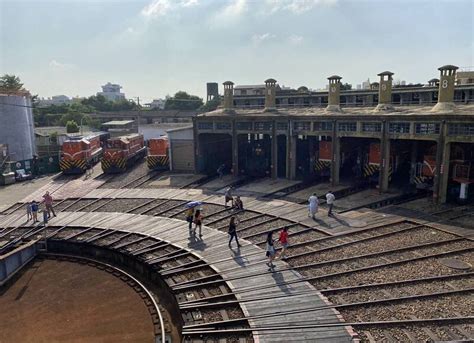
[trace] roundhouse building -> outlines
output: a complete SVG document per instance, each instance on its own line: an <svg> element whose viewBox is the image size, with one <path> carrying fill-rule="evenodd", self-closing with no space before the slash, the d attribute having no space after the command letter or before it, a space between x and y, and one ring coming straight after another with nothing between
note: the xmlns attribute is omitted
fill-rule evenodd
<svg viewBox="0 0 474 343"><path fill-rule="evenodd" d="M194 118L195 168L198 173L213 173L223 163L236 176L264 177L298 179L309 181L326 179L334 185L344 182L360 182L373 183L383 193L391 187L403 188L408 186L427 189L432 192L435 202L445 202L451 199L466 200L469 196L469 186L474 179L474 125L474 105L468 103L474 99L474 84L456 85L456 66L447 65L439 68L440 78L431 80L422 91L416 90L418 98L426 101L404 101L405 90L397 89L398 98L392 88L393 73L386 71L379 74L379 83L373 83L368 91L376 101L369 106L354 106L359 104L348 100L347 92L341 91L341 76L334 75L328 78L329 84L328 92L320 96L321 102L314 104L310 100L307 106L294 106L280 97L279 102L277 80L266 79L264 97L257 106L238 107L239 101L234 95L232 81L224 82L223 107L211 112L204 113Z"/></svg>

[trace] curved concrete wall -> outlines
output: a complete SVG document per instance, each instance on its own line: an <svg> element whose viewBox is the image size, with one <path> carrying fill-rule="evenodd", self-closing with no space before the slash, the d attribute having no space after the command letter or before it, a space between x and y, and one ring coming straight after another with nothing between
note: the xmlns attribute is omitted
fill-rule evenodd
<svg viewBox="0 0 474 343"><path fill-rule="evenodd" d="M25 96L9 95L0 95L0 144L8 144L8 149L11 160L20 160L31 159L36 152L35 136L34 129L34 122L30 98Z"/></svg>

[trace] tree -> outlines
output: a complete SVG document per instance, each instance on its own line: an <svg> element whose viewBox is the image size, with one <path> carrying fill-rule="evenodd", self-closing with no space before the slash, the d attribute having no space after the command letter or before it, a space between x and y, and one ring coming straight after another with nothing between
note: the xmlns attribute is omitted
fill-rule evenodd
<svg viewBox="0 0 474 343"><path fill-rule="evenodd" d="M219 96L215 97L211 100L207 102L198 109L201 112L208 112L216 110L221 103L221 100Z"/></svg>
<svg viewBox="0 0 474 343"><path fill-rule="evenodd" d="M79 128L78 124L75 121L71 120L72 121L68 121L66 125L66 132L69 133L74 133L79 132Z"/></svg>
<svg viewBox="0 0 474 343"><path fill-rule="evenodd" d="M165 110L196 110L200 108L203 104L203 100L197 96L193 95L189 95L186 91L179 91L173 97L166 100L165 106Z"/></svg>
<svg viewBox="0 0 474 343"><path fill-rule="evenodd" d="M19 77L14 75L4 74L0 79L0 91L9 92L15 92L23 89L23 82L22 84Z"/></svg>
<svg viewBox="0 0 474 343"><path fill-rule="evenodd" d="M347 83L341 83L340 88L340 90L350 90L352 89L352 85Z"/></svg>

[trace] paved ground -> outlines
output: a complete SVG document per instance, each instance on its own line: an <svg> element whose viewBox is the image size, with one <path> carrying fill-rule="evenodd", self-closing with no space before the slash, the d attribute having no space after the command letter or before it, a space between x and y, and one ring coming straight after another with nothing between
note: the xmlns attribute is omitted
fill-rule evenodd
<svg viewBox="0 0 474 343"><path fill-rule="evenodd" d="M36 262L24 271L17 281L0 296L0 343L20 342L24 343L77 342L99 343L134 342L154 342L153 325L147 308L138 294L124 282L108 273L89 266L63 261L45 260Z"/></svg>
<svg viewBox="0 0 474 343"><path fill-rule="evenodd" d="M8 207L12 204L21 200L37 190L42 187L48 184L53 178L53 176L47 176L31 180L20 182L6 186L0 186L0 211Z"/></svg>

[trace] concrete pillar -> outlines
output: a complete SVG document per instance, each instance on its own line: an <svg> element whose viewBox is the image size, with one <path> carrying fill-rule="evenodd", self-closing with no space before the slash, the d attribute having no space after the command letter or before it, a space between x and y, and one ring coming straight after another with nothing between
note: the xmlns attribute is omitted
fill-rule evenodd
<svg viewBox="0 0 474 343"><path fill-rule="evenodd" d="M232 173L235 178L239 175L238 156L238 140L235 123L235 120L233 120L232 125Z"/></svg>
<svg viewBox="0 0 474 343"><path fill-rule="evenodd" d="M442 145L441 153L442 159L440 166L440 171L438 175L438 169L436 173L439 181L436 189L438 189L438 197L435 197L435 193L433 193L434 200L440 204L446 202L447 195L447 191L449 176L449 170L450 164L449 166L451 146L450 142ZM434 180L436 183L436 175ZM437 159L438 157L438 150L437 152ZM438 162L437 165L438 168Z"/></svg>
<svg viewBox="0 0 474 343"><path fill-rule="evenodd" d="M391 143L389 138L384 138L385 143L384 141L383 149L381 152L381 159L382 157L381 166L382 168L380 174L381 179L380 184L380 192L387 192L388 190L389 185L390 163L390 147Z"/></svg>
<svg viewBox="0 0 474 343"><path fill-rule="evenodd" d="M434 203L440 204L446 201L446 194L444 201L441 201L440 196L440 190L442 187L444 176L446 173L446 188L449 174L449 157L450 151L446 152L446 149L450 150L452 148L449 146L445 146L444 139L444 135L446 124L444 120L440 124L439 134L439 138L436 142L436 168L433 183L433 199ZM444 159L447 153L448 155L447 164Z"/></svg>
<svg viewBox="0 0 474 343"><path fill-rule="evenodd" d="M199 151L200 147L199 146L199 137L196 118L195 117L191 120L193 120L193 136L194 154L195 158L194 159L194 170L196 173L200 173L201 171L199 167L200 156ZM170 161L170 165L172 169L172 161ZM170 147L170 151L172 152L171 145Z"/></svg>
<svg viewBox="0 0 474 343"><path fill-rule="evenodd" d="M271 176L274 180L275 179L277 178L278 162L278 149L276 131L276 123L277 122L273 121L272 126L272 140L271 144L272 148L271 155L272 162L271 163Z"/></svg>
<svg viewBox="0 0 474 343"><path fill-rule="evenodd" d="M314 169L315 159L315 146L316 148L315 140L319 137L317 136L308 136L309 142L309 165L310 175L314 175L315 171Z"/></svg>
<svg viewBox="0 0 474 343"><path fill-rule="evenodd" d="M332 152L331 173L331 186L335 186L339 184L340 164L340 138L336 136L333 136L332 141Z"/></svg>
<svg viewBox="0 0 474 343"><path fill-rule="evenodd" d="M418 141L413 141L412 144L411 148L410 163L410 181L413 181L413 179L416 175L417 159L418 145Z"/></svg>
<svg viewBox="0 0 474 343"><path fill-rule="evenodd" d="M289 133L291 133L287 135L287 176L290 180L294 180L296 177L296 143L297 137L296 137L291 134L292 130L290 128ZM292 125L292 122L288 124Z"/></svg>

